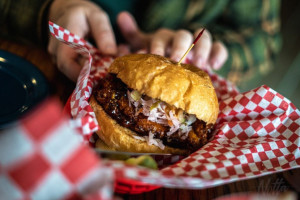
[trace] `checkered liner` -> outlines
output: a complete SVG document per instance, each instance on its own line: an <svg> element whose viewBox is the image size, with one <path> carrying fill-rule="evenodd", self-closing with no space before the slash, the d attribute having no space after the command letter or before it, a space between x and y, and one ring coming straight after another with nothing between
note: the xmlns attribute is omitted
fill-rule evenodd
<svg viewBox="0 0 300 200"><path fill-rule="evenodd" d="M224 79L220 77L212 72L208 72L216 89L220 105L220 111L215 132L215 138L199 150L182 160L159 171L155 171L134 167L125 166L119 162L104 161L104 165L111 167L115 170L117 177L134 179L158 185L162 185L167 187L198 188L205 188L239 180L260 176L293 168L299 167L300 161L300 154L299 150L300 146L300 113L290 101L265 85L258 88L242 94L239 94L236 88ZM89 107L87 102L85 102L91 93L93 82L95 77L100 78L104 75L112 59L107 60L98 55L94 48L90 56L92 59L95 52L98 56L98 63L94 61L90 66L85 65L78 82L77 91L73 93L72 97L76 103L71 103L72 111L76 109L77 115L72 115L79 119L86 119L81 121L84 127L83 133L89 135L88 131L92 131L98 128ZM70 33L56 25L50 23L50 29L53 35L61 39L68 38ZM88 83L91 82L88 87L81 87L82 77L87 77ZM93 72L97 70L95 68L103 70L100 76L95 76ZM88 115L78 114L80 110ZM79 101L81 98L85 101L81 101L82 106ZM70 39L64 42L72 42ZM91 67L91 70L87 69L87 66ZM81 94L84 89L85 95ZM90 76L87 75L90 70Z"/></svg>
<svg viewBox="0 0 300 200"><path fill-rule="evenodd" d="M300 167L300 113L291 102L267 86L263 86L243 94L238 94L220 102L221 112L218 119L215 138L199 150L186 158L175 164L165 168L160 171L151 171L143 169L131 168L126 168L120 163L105 161L105 165L115 168L118 177L130 178L150 183L167 187L194 188L206 188L240 180L261 176L294 168Z"/></svg>
<svg viewBox="0 0 300 200"><path fill-rule="evenodd" d="M32 113L10 129L3 130L0 135L0 199L76 199L112 199L112 189L113 171L101 164L97 155L86 145L82 143L82 138L79 133L70 128L68 121L61 116L61 107L58 100L51 99L43 103Z"/></svg>
<svg viewBox="0 0 300 200"><path fill-rule="evenodd" d="M100 55L96 48L84 40L65 29L64 29L53 23L49 21L49 27L51 34L61 41L73 48L79 53L84 56L88 58L78 78L77 84L75 89L71 97L71 114L74 119L72 122L73 126L79 128L83 134L86 141L88 141L93 132L99 129L99 127L94 113L92 109L88 104L88 100L91 94L94 83L101 78L105 76L107 69L110 65L113 60L111 57L104 57Z"/></svg>

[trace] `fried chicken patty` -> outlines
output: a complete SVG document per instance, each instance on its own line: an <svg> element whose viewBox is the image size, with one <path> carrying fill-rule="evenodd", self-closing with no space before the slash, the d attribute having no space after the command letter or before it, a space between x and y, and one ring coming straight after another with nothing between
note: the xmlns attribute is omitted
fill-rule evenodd
<svg viewBox="0 0 300 200"><path fill-rule="evenodd" d="M99 103L107 114L113 119L117 121L120 125L129 129L135 132L140 136L148 136L149 132L154 133L154 138L162 140L163 144L167 145L171 147L178 148L188 149L192 151L196 150L204 145L211 136L211 130L213 126L212 124L207 124L203 121L198 119L192 124L192 129L188 133L187 137L183 138L178 131L168 136L166 133L170 131L170 127L148 120L148 117L143 114L143 112L137 111L134 107L130 105L127 95L127 90L131 91L133 89L128 88L122 81L113 74L108 74L105 78L100 80L98 85L94 91L93 94L98 103Z"/></svg>

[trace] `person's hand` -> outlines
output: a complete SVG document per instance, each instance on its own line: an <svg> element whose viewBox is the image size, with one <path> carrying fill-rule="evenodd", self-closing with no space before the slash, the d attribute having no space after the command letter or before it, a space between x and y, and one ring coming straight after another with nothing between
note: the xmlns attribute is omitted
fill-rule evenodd
<svg viewBox="0 0 300 200"><path fill-rule="evenodd" d="M139 30L135 20L128 12L123 12L118 15L117 21L121 31L124 37L127 41L131 47L137 50L143 48L148 49L150 53L156 54L169 57L174 61L178 62L190 46L195 38L202 29L200 29L193 34L186 30L181 30L175 31L167 29L160 29L155 32L151 34L146 34ZM228 52L226 48L222 42L218 41L212 41L211 34L206 29L203 34L189 54L192 59L192 63L201 68L206 68L210 67L216 70L220 69L226 61L228 56Z"/></svg>
<svg viewBox="0 0 300 200"><path fill-rule="evenodd" d="M80 0L54 0L50 8L49 19L55 23L67 29L71 32L83 38L92 37L95 41L98 48L101 53L109 55L115 55L117 52L117 48L115 38L109 19L107 15L100 7L93 3L88 1ZM50 37L48 48L49 53L51 54L59 69L69 78L75 82L82 67L79 63L80 61L80 56L71 48L52 37Z"/></svg>

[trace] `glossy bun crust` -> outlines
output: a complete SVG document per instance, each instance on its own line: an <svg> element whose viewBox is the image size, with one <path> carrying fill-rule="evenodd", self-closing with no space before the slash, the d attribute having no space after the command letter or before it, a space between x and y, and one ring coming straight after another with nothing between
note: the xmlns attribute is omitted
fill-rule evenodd
<svg viewBox="0 0 300 200"><path fill-rule="evenodd" d="M128 87L139 91L140 93L145 94L150 97L159 99L167 103L183 110L190 114L195 114L197 118L204 121L208 124L215 124L218 115L219 107L217 97L214 88L208 75L203 71L198 68L188 64L184 64L178 65L174 62L164 57L150 54L131 54L115 59L108 71L117 75Z"/></svg>

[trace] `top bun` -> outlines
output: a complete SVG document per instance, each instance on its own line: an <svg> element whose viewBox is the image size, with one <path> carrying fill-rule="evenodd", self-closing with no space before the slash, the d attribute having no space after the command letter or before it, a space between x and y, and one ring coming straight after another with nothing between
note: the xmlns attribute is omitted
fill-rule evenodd
<svg viewBox="0 0 300 200"><path fill-rule="evenodd" d="M169 104L182 109L189 114L195 114L197 118L204 121L209 124L215 124L218 115L219 107L217 97L214 88L208 75L200 69L189 64L178 64L162 56L147 54L131 54L122 57L116 58L110 67L109 72L117 75L128 87L136 90L143 94L145 94L149 97L159 99Z"/></svg>

